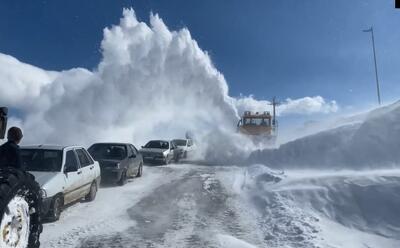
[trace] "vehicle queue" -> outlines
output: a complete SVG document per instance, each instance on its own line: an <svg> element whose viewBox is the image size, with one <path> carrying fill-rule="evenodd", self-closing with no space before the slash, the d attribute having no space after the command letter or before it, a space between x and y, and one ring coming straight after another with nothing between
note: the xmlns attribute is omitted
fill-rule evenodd
<svg viewBox="0 0 400 248"><path fill-rule="evenodd" d="M51 222L56 221L60 218L61 213L66 206L81 201L89 202L94 201L101 183L115 184L121 186L127 183L128 179L142 176L143 172L143 164L149 164L166 165L172 162L177 162L182 158L187 158L190 153L194 150L194 145L192 139L177 139L173 140L151 140L139 150L133 144L125 143L96 143L92 145L87 149L80 146L59 146L47 145L21 146L21 161L25 169L35 176L35 180L40 184L43 201L41 214L43 219Z"/></svg>

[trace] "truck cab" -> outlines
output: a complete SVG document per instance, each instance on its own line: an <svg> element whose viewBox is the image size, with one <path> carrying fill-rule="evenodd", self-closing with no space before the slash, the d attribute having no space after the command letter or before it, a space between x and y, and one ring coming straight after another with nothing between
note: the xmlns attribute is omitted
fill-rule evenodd
<svg viewBox="0 0 400 248"><path fill-rule="evenodd" d="M248 136L254 140L260 141L275 141L276 137L277 126L277 122L273 116L267 111L261 112L257 112L245 111L243 115L239 121L237 126L239 134L240 133Z"/></svg>

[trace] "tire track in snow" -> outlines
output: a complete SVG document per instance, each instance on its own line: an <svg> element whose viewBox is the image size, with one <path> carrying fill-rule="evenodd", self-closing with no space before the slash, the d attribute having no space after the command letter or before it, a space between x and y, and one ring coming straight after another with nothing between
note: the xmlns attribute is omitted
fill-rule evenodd
<svg viewBox="0 0 400 248"><path fill-rule="evenodd" d="M114 235L103 236L98 235L85 239L80 248L108 247L117 248L126 248L147 247L151 248L172 247L222 247L216 235L226 234L243 240L262 242L258 240L251 240L253 231L242 224L240 213L232 204L231 196L214 176L219 167L201 166L190 166L191 170L183 176L159 187L128 210L130 218L138 224L125 231Z"/></svg>
<svg viewBox="0 0 400 248"><path fill-rule="evenodd" d="M88 237L95 235L106 236L120 232L136 224L128 218L126 210L152 191L159 186L172 180L174 176L179 176L180 171L172 173L172 169L168 168L161 169L157 168L145 167L144 173L142 177L133 179L129 183L122 187L115 186L100 188L98 195L95 201L90 203L79 203L68 208L63 212L61 218L58 222L45 224L43 233L41 237L42 246L47 248L68 248L77 247Z"/></svg>

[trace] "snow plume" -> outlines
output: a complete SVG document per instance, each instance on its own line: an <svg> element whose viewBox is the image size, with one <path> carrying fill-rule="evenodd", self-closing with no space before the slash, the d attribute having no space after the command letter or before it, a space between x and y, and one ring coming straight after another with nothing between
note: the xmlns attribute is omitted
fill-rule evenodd
<svg viewBox="0 0 400 248"><path fill-rule="evenodd" d="M265 107L265 101L255 101L252 97L236 99L228 96L228 86L223 75L214 67L207 53L203 51L185 28L177 31L170 31L158 15L150 15L150 25L138 21L132 9L124 9L120 24L105 29L101 45L103 58L97 67L93 71L77 68L59 72L50 72L20 62L9 56L0 54L0 104L18 109L21 113L22 119L12 119L10 124L22 125L25 134L24 143L48 143L89 145L94 142L103 141L112 141L131 142L139 146L151 139L167 139L183 137L188 130L194 134L201 144L210 144L199 148L203 157L214 160L214 158L235 159L248 153L253 147L247 138L234 133L240 112L251 106L247 102ZM324 98L319 97L306 100L287 100L286 112L292 112L305 103L314 107L312 111L316 112L326 108Z"/></svg>
<svg viewBox="0 0 400 248"><path fill-rule="evenodd" d="M41 94L44 87L48 85L57 77L58 73L46 71L41 69L21 62L11 56L0 53L0 105L8 105L19 108L29 108Z"/></svg>
<svg viewBox="0 0 400 248"><path fill-rule="evenodd" d="M186 131L190 130L197 138L210 137L209 132L213 132L222 139L234 132L238 117L233 99L228 94L228 86L223 76L213 65L207 53L203 52L185 28L178 31L170 31L157 15L150 15L150 25L138 21L132 9L124 9L120 24L104 29L104 37L101 44L103 57L98 67L93 71L78 68L60 72L48 72L22 63L9 56L1 55L0 62L9 66L0 68L0 77L6 84L2 84L0 94L1 104L17 108L23 113L22 125L25 132L25 143L36 143L89 144L99 141L126 141L141 145L150 139L167 139L184 137ZM7 71L9 67L13 67L12 71ZM233 146L237 144L227 142Z"/></svg>
<svg viewBox="0 0 400 248"><path fill-rule="evenodd" d="M293 100L289 98L282 102L280 104L277 108L277 115L280 116L294 114L308 115L313 114L320 113L324 113L324 114L337 112L339 107L335 101L327 102L323 97L319 96L315 96L313 97L306 97ZM271 113L272 109L271 102L266 100L259 100L255 99L252 95L248 96L242 96L234 101L239 113L241 113L247 110L257 112L270 111Z"/></svg>

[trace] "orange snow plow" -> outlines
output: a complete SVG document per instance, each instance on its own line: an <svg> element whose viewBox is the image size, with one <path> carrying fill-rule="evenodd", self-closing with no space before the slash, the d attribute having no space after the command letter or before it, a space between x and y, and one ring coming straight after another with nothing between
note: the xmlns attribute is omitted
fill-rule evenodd
<svg viewBox="0 0 400 248"><path fill-rule="evenodd" d="M272 103L273 107L273 116L267 111L261 112L257 112L245 111L243 115L239 121L237 127L239 133L249 136L255 143L265 143L274 144L276 140L278 123L275 117L276 116L275 111L275 107L277 104L274 99Z"/></svg>

